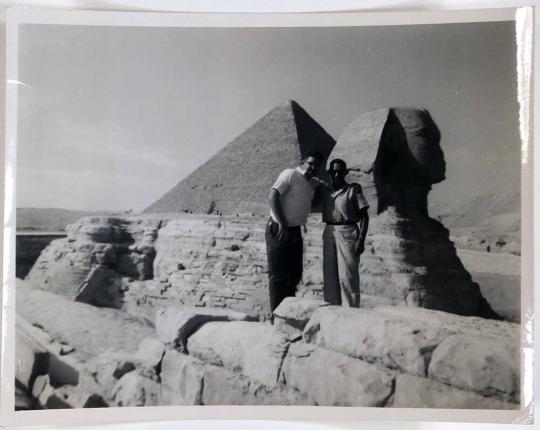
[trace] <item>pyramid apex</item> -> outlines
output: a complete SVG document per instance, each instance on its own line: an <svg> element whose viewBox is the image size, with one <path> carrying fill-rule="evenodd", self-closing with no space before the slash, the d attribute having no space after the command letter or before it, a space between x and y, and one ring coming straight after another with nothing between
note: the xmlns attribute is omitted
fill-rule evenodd
<svg viewBox="0 0 540 430"><path fill-rule="evenodd" d="M295 100L291 99L287 99L280 105L283 107L292 107L290 108L300 107L300 105Z"/></svg>

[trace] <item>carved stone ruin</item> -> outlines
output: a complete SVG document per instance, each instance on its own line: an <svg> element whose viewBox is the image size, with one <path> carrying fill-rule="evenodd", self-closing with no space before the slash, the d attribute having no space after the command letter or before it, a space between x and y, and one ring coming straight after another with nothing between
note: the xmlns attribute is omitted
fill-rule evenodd
<svg viewBox="0 0 540 430"><path fill-rule="evenodd" d="M348 178L351 182L360 183L370 206L370 223L366 249L361 259L361 290L365 293L388 298L395 303L404 302L409 305L447 311L463 315L476 315L493 318L497 317L480 293L478 285L472 282L471 277L458 258L454 245L449 239L449 232L441 223L429 217L427 201L432 185L445 180L445 160L440 144L441 135L438 128L427 110L412 108L388 108L363 114L347 127L335 146L329 159L340 158L346 160L351 171Z"/></svg>

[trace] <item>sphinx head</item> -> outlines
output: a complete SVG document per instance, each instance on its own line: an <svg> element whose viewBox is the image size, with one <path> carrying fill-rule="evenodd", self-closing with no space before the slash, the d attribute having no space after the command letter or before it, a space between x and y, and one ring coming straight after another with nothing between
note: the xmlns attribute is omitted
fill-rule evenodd
<svg viewBox="0 0 540 430"><path fill-rule="evenodd" d="M445 164L444 155L440 146L440 131L427 110L414 108L387 108L363 114L348 126L338 141L331 155L332 158L344 158L350 170L349 180L361 183L370 204L370 212L380 213L390 206L405 211L427 215L427 197L432 185L445 180Z"/></svg>
<svg viewBox="0 0 540 430"><path fill-rule="evenodd" d="M422 214L427 216L427 197L432 185L445 180L445 160L440 144L440 132L428 111L423 109L409 108L393 108L389 110L387 121L381 135L381 139L375 167L376 182L379 196L379 205L381 209L390 206L394 206L402 210L418 211Z"/></svg>

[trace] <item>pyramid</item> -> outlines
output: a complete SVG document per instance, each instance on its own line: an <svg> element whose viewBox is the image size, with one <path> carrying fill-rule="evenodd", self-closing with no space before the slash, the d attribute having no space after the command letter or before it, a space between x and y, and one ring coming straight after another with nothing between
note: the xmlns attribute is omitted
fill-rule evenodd
<svg viewBox="0 0 540 430"><path fill-rule="evenodd" d="M325 158L323 167L335 144L335 140L301 107L295 101L288 101L273 109L198 168L145 210L148 213L183 212L207 214L212 213L231 215L246 213L265 215L270 212L267 200L269 192L278 175L283 169L295 166L306 152L316 150L322 153Z"/></svg>

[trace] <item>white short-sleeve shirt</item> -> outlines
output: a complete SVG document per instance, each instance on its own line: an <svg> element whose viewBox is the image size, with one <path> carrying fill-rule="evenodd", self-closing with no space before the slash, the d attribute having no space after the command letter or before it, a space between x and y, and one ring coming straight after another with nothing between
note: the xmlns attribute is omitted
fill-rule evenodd
<svg viewBox="0 0 540 430"><path fill-rule="evenodd" d="M320 185L321 181L316 178L306 179L299 167L292 169L287 169L281 172L272 188L278 191L280 195L280 200L284 216L289 227L294 227L301 226L305 224L309 215L315 190ZM276 216L271 209L271 216L273 220L277 222Z"/></svg>

